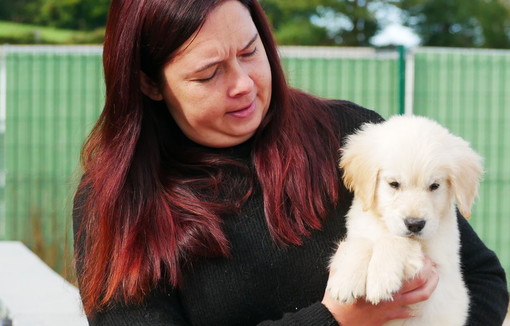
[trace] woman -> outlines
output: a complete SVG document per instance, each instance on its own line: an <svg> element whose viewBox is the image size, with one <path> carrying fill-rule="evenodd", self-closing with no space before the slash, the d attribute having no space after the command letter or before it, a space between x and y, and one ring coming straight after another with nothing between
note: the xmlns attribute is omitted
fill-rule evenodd
<svg viewBox="0 0 510 326"><path fill-rule="evenodd" d="M85 174L76 196L74 216L77 270L84 308L92 325L379 325L391 319L412 317L407 305L425 300L431 295L438 281L432 262L428 261L420 276L407 282L391 302L372 305L361 300L351 305L342 305L331 299L325 289L328 277L327 265L335 244L345 232L344 217L351 200L341 181L336 165L341 139L365 122L382 120L377 114L347 102L321 100L289 88L286 83L267 21L256 0L112 0L104 48L106 103L100 118L84 146L82 157ZM495 325L503 319L508 299L504 274L496 257L488 250L464 221L460 220L464 244L462 255L467 282L473 298L470 325Z"/></svg>

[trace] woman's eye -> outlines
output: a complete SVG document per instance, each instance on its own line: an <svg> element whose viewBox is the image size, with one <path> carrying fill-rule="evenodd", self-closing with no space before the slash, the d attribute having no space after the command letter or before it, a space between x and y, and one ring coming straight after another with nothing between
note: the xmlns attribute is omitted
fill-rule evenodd
<svg viewBox="0 0 510 326"><path fill-rule="evenodd" d="M257 47L255 47L251 52L242 54L241 56L244 57L249 57L254 55L257 51Z"/></svg>
<svg viewBox="0 0 510 326"><path fill-rule="evenodd" d="M400 185L400 183L395 181L391 182L389 184L390 187L395 189L399 189Z"/></svg>
<svg viewBox="0 0 510 326"><path fill-rule="evenodd" d="M434 183L429 186L430 191L438 190L437 189L441 186L437 183Z"/></svg>
<svg viewBox="0 0 510 326"><path fill-rule="evenodd" d="M217 72L217 70L215 70L213 74L209 77L196 79L194 81L201 83L202 83L212 80L215 76Z"/></svg>

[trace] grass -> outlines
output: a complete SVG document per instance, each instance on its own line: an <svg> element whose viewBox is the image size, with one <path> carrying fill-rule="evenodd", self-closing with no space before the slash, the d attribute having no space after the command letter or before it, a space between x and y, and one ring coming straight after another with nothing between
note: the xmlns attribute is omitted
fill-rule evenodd
<svg viewBox="0 0 510 326"><path fill-rule="evenodd" d="M0 43L19 44L82 44L86 43L93 44L101 43L104 35L104 29L100 29L92 31L80 31L61 29L50 27L16 23L14 22L0 21Z"/></svg>

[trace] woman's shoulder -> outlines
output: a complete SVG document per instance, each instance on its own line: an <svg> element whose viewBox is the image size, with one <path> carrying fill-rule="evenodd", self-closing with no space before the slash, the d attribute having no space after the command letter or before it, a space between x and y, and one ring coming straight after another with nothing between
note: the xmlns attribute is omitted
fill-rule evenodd
<svg viewBox="0 0 510 326"><path fill-rule="evenodd" d="M345 100L328 100L328 106L332 111L340 130L342 130L344 135L352 133L366 123L378 123L384 121L384 120L377 112L363 107L355 103Z"/></svg>

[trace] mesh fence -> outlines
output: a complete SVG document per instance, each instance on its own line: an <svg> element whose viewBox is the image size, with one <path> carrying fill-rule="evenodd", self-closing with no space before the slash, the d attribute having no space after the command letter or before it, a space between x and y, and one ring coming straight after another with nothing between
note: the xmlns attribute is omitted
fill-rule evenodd
<svg viewBox="0 0 510 326"><path fill-rule="evenodd" d="M510 126L510 51L466 50L435 48L419 48L406 55L407 73L402 68L401 62L404 58L395 50L378 51L371 48L328 48L282 47L280 51L289 82L295 87L323 97L347 99L377 111L385 118L403 111L402 104L406 102L406 110L435 119L470 142L485 158L486 173L471 223L488 246L497 252L506 269L510 269L510 202L504 199L510 192L510 173L503 163L509 160ZM21 240L50 264L53 268L69 277L71 273L70 254L72 246L71 219L72 196L79 176L79 152L83 141L97 118L104 103L104 86L102 72L100 47L22 47L0 46L0 239Z"/></svg>
<svg viewBox="0 0 510 326"><path fill-rule="evenodd" d="M33 47L8 47L4 56L7 88L5 92L6 122L4 147L6 175L5 190L4 239L21 240L55 269L64 274L72 271L70 253L72 248L70 211L73 191L77 174L79 153L81 144L97 118L104 98L100 52L99 48Z"/></svg>
<svg viewBox="0 0 510 326"><path fill-rule="evenodd" d="M435 119L449 128L452 132L465 138L485 159L485 176L481 186L479 199L475 203L471 223L488 246L496 250L507 270L510 270L510 202L506 199L510 192L510 172L504 162L510 161L510 86L510 51L486 50L438 49L418 49L414 55L415 76L414 81L414 113Z"/></svg>

